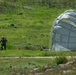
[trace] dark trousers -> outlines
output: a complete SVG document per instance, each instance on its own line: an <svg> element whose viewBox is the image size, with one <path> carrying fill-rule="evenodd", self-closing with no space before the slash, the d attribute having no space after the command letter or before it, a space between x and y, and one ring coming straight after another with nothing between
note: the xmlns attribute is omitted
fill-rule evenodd
<svg viewBox="0 0 76 75"><path fill-rule="evenodd" d="M6 50L6 44L1 44L1 50Z"/></svg>

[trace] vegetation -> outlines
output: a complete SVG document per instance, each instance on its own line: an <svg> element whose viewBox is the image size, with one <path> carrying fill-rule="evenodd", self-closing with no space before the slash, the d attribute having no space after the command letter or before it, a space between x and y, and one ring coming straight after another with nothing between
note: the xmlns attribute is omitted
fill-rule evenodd
<svg viewBox="0 0 76 75"><path fill-rule="evenodd" d="M51 75L49 74L58 75L75 75L76 73L76 60L71 64L64 66L66 65L60 64L56 65L55 63L55 59L46 58L48 59L42 58L31 58L33 59L29 58L11 58L13 59L7 58L3 58L1 59L0 57L0 75L42 75L40 74L45 75ZM62 65L61 67L59 66Z"/></svg>
<svg viewBox="0 0 76 75"><path fill-rule="evenodd" d="M48 51L34 50L7 50L3 51L0 51L0 57L8 57L6 56L11 57L37 57L35 56L41 57L39 56L43 57L56 56L72 56L70 57L75 56L76 56L76 52L71 51L73 52L69 51L64 51L58 52L52 51Z"/></svg>
<svg viewBox="0 0 76 75"><path fill-rule="evenodd" d="M67 66L63 68L60 68L59 65L65 63L65 65L68 61L74 60L72 59L66 59L65 55L66 56L71 56L71 57L76 55L76 52L66 51L62 52L55 52L51 50L49 50L49 46L51 49L51 36L52 26L55 19L62 13L66 10L75 9L76 9L76 1L74 0L0 0L0 37L3 36L5 36L6 37L8 41L7 46L7 50L0 50L0 75L41 75L39 74L46 75L76 75L76 59L72 64L72 65ZM37 58L31 58L33 59L27 58L21 58L25 56L28 57L33 57L42 56L46 57L51 56L58 56L60 57L55 59L47 58L48 59L41 58L35 59ZM12 58L12 59L5 57L7 56ZM14 58L12 57L16 57L16 58ZM17 57L18 56L18 59Z"/></svg>
<svg viewBox="0 0 76 75"><path fill-rule="evenodd" d="M56 65L60 64L63 64L67 62L68 61L66 57L60 56L61 57L57 57L55 60L57 61L54 61L58 64Z"/></svg>
<svg viewBox="0 0 76 75"><path fill-rule="evenodd" d="M40 68L44 66L45 64L46 66L51 64L50 60L46 59L41 59L43 60L39 59L32 59L28 58L30 59L24 58L20 58L14 59L16 58L11 59L5 58L4 59L0 59L0 75L14 75L12 74L17 75L19 72L20 75L24 74L23 73L28 75L28 73L31 69L31 71L35 68Z"/></svg>
<svg viewBox="0 0 76 75"><path fill-rule="evenodd" d="M11 49L22 50L44 50L49 49L49 45L51 49L51 33L50 35L52 27L54 21L57 16L58 16L66 10L72 9L76 9L75 8L76 5L73 3L76 3L72 0L73 1L67 0L63 0L65 1L59 0L47 0L49 1L45 0L30 0L32 1L26 0L0 0L0 37L3 36L4 36L8 39L7 50L13 50ZM68 2L68 6L67 4Z"/></svg>

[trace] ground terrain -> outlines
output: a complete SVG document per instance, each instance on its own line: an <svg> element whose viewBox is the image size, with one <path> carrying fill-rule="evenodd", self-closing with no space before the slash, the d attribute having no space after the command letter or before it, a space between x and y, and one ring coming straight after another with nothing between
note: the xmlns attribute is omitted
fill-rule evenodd
<svg viewBox="0 0 76 75"><path fill-rule="evenodd" d="M76 51L67 51L61 52L63 51L57 52L56 52L52 50L51 41L51 33L53 24L56 18L65 11L68 10L72 9L76 10L76 1L74 0L0 0L0 37L3 36L5 36L6 37L8 41L7 46L7 50L0 50L0 75L76 75L76 59L72 57L75 56L76 56ZM67 56L69 56L72 58L68 58L68 62L66 59ZM54 59L55 55L56 57L58 56L59 58ZM32 57L40 57L38 58L30 58ZM49 57L53 56L52 57L52 58ZM25 57L27 58L22 58ZM40 58L41 57L43 58Z"/></svg>

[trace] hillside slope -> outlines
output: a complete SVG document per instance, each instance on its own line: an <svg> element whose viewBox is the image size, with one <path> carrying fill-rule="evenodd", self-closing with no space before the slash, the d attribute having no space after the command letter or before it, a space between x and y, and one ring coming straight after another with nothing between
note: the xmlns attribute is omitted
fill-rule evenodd
<svg viewBox="0 0 76 75"><path fill-rule="evenodd" d="M58 16L66 10L72 9L76 9L75 8L70 6L65 8L66 7L59 8L58 5L54 6L50 5L52 7L49 7L46 3L45 1L44 3L39 0L32 0L29 2L28 2L29 0L3 0L5 1L1 0L0 1L0 37L3 36L5 36L8 40L7 49L20 49L35 50L40 50L49 49L49 45L51 44L51 29L53 28L51 28L54 21L57 16ZM56 0L52 0L52 2L54 1ZM59 1L58 2L59 4ZM57 2L56 3L57 5Z"/></svg>

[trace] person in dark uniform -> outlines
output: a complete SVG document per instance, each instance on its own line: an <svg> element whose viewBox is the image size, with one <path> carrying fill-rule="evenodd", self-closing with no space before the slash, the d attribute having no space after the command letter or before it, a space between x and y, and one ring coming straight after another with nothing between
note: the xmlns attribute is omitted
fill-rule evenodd
<svg viewBox="0 0 76 75"><path fill-rule="evenodd" d="M1 50L6 50L6 46L7 40L3 35L0 42L1 42Z"/></svg>

